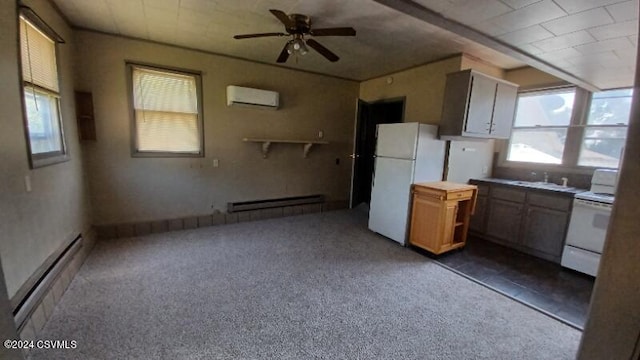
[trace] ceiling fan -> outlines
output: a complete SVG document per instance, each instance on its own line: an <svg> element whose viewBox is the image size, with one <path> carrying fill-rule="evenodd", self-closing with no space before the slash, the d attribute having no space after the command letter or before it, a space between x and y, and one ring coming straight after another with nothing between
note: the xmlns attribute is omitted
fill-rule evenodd
<svg viewBox="0 0 640 360"><path fill-rule="evenodd" d="M307 45L332 62L338 61L339 57L331 51L313 39L305 39L305 36L356 36L356 31L351 27L344 27L330 28L312 29L311 24L311 19L309 16L300 14L287 14L280 10L271 9L270 12L284 24L286 33L279 32L263 33L240 35L235 35L233 39L242 39L262 37L283 36L291 36L292 38L285 45L277 59L277 63L285 63L291 54L295 54L304 55L308 52Z"/></svg>

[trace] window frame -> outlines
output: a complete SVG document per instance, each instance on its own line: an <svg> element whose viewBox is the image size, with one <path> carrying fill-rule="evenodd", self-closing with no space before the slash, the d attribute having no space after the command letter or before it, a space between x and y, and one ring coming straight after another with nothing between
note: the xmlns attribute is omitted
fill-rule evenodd
<svg viewBox="0 0 640 360"><path fill-rule="evenodd" d="M199 158L205 156L204 129L203 97L202 82L202 72L194 70L144 63L129 61L125 61L127 87L129 106L130 128L130 137L131 157L138 158ZM138 150L137 137L137 131L133 91L133 72L134 68L144 68L157 71L182 75L193 76L196 84L197 108L198 109L197 124L198 137L200 142L200 148L198 153L187 153L167 151L142 151Z"/></svg>
<svg viewBox="0 0 640 360"><path fill-rule="evenodd" d="M578 165L578 161L586 130L591 127L600 127L587 124L593 93L576 86L562 86L562 87L531 89L525 91L519 92L518 97L522 94L530 93L534 92L541 93L547 92L552 93L559 90L574 88L575 92L573 109L569 124L566 128L567 132L562 160L560 164L513 161L507 159L511 138L502 141L498 148L498 167L528 169L536 171L559 171L577 174L592 174L593 170L599 168L605 168L602 166L590 166ZM604 91L623 89L629 89L627 88L604 89ZM513 125L515 123L515 112L514 113ZM628 125L624 126L615 126L620 127L626 127L628 130Z"/></svg>
<svg viewBox="0 0 640 360"><path fill-rule="evenodd" d="M30 169L34 169L69 161L70 157L66 140L61 102L62 85L63 81L60 72L59 50L58 45L65 41L34 12L29 8L21 5L18 15L17 28L18 26L18 57L21 91L20 99L23 112L23 125ZM55 67L58 83L58 92L38 85L24 79L23 73L22 50L22 22L23 20L54 43L54 53ZM55 105L55 110L57 114L57 122L60 139L60 150L53 151L42 153L34 153L29 126L29 120L27 106L27 100L25 97L25 91L30 91L44 93Z"/></svg>

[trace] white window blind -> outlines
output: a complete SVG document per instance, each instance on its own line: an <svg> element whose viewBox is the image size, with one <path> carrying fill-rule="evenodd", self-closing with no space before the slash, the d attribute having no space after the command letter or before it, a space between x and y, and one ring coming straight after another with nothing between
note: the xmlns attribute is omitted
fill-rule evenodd
<svg viewBox="0 0 640 360"><path fill-rule="evenodd" d="M56 62L55 43L28 21L21 17L20 22L21 55L23 74L23 80L34 85L39 86L57 93L59 92L58 78Z"/></svg>
<svg viewBox="0 0 640 360"><path fill-rule="evenodd" d="M133 103L136 132L136 144L138 152L156 152L201 153L201 139L199 126L197 83L195 75L161 71L138 66L132 66Z"/></svg>

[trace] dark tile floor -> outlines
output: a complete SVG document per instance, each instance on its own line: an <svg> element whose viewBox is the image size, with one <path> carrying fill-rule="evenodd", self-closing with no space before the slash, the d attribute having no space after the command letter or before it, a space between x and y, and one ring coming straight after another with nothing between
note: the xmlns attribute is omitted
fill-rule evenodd
<svg viewBox="0 0 640 360"><path fill-rule="evenodd" d="M586 320L589 303L595 278L563 268L557 264L534 257L509 248L470 236L465 248L433 258L441 263L462 273L482 283L490 286L511 297L557 316L557 317L582 329Z"/></svg>

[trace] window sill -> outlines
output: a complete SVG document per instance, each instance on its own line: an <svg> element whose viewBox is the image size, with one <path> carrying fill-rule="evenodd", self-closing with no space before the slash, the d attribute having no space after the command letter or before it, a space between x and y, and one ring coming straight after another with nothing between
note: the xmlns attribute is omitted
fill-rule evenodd
<svg viewBox="0 0 640 360"><path fill-rule="evenodd" d="M40 168L65 162L72 160L68 154L63 154L61 155L49 156L43 157L39 157L36 155L32 155L30 160L30 164L32 169Z"/></svg>

